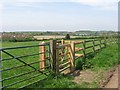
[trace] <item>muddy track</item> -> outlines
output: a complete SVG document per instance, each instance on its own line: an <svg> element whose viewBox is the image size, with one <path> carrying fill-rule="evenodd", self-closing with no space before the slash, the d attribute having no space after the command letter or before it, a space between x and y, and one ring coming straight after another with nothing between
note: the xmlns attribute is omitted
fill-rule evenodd
<svg viewBox="0 0 120 90"><path fill-rule="evenodd" d="M120 83L118 83L119 81L117 80L120 80L120 64L118 67L118 65L114 67L107 71L101 72L103 76L101 77L104 78L100 80L99 83L100 88L103 90L105 89L106 90L106 88L113 88L110 90L118 90L118 86L119 88L119 90L120 90ZM88 83L91 83L95 80L96 76L97 78L99 74L97 74L91 71L92 70L87 70L81 71L77 70L79 71L75 71L73 74L74 78L73 82L78 83L76 84L80 84L84 81Z"/></svg>
<svg viewBox="0 0 120 90"><path fill-rule="evenodd" d="M106 84L105 88L118 88L118 68L116 68L115 72L114 72L112 77L111 77L109 82Z"/></svg>
<svg viewBox="0 0 120 90"><path fill-rule="evenodd" d="M118 88L119 87L120 89L120 83L119 82L120 78L119 74L120 76L120 65L118 66L116 66L118 67L114 70L112 72L107 78L106 82L103 86L103 88Z"/></svg>

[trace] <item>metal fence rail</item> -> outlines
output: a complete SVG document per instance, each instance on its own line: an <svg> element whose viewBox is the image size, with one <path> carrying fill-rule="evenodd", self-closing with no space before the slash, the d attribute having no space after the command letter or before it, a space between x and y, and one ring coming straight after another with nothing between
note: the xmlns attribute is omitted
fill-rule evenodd
<svg viewBox="0 0 120 90"><path fill-rule="evenodd" d="M91 54L95 53L102 49L102 48L106 47L106 42L107 44L108 39L100 38L101 39L83 40L71 41L67 41L61 40L63 41L52 40L49 42L45 43L40 43L39 45L23 46L7 48L4 48L0 49L0 52L2 56L2 59L0 56L0 74L2 77L2 78L0 77L0 81L1 89L8 88L22 88L35 83L48 77L50 73L50 71L53 71L56 75L62 73L66 73L68 68L70 70L67 72L73 72L75 68L75 62L76 60L81 58L85 58ZM26 49L28 50L25 50L26 53L24 53L20 52L20 55L16 55L19 51L20 50L24 51L25 48ZM40 51L37 51L38 50ZM21 55L22 54L24 55Z"/></svg>
<svg viewBox="0 0 120 90"><path fill-rule="evenodd" d="M45 44L36 45L26 46L14 47L8 48L4 48L0 49L0 50L2 57L1 59L0 57L0 64L2 65L0 69L0 73L2 77L0 80L1 88L1 89L8 88L17 88L15 87L19 88L33 84L33 82L39 81L44 79L47 78L47 77L50 73L51 66L50 59L50 43L43 43ZM26 48L30 49L36 47L39 49L42 45L43 46L49 49L44 52L41 52L32 54L22 55L17 56L15 55L11 52L10 51L14 49L14 50L18 51L18 49L24 49ZM46 54L47 58L46 56L45 60L39 60L39 57L38 60L33 60L35 59L31 57L34 56L42 56L40 55L44 53L45 54ZM48 61L45 68L40 68L40 64L38 64L44 61ZM28 58L26 57L32 58L31 61L27 62L27 60L23 60L23 58ZM9 65L6 69L6 65L9 64L10 61L13 65ZM37 78L37 80L33 80L36 78ZM17 65L16 63L17 61ZM18 70L19 68L19 72Z"/></svg>

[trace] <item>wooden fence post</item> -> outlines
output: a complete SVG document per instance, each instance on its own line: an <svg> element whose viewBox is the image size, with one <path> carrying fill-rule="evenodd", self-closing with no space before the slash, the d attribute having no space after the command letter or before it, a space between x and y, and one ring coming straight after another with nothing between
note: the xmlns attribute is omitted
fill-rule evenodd
<svg viewBox="0 0 120 90"><path fill-rule="evenodd" d="M116 36L116 42L118 45L119 41L119 36Z"/></svg>
<svg viewBox="0 0 120 90"><path fill-rule="evenodd" d="M85 45L86 43L84 39L83 44L83 50L84 58L86 58L85 49Z"/></svg>
<svg viewBox="0 0 120 90"><path fill-rule="evenodd" d="M107 38L105 38L104 41L104 47L106 47L107 42Z"/></svg>
<svg viewBox="0 0 120 90"><path fill-rule="evenodd" d="M62 45L65 43L64 39L61 40Z"/></svg>
<svg viewBox="0 0 120 90"><path fill-rule="evenodd" d="M100 44L100 51L102 49L101 44L101 39L99 40Z"/></svg>
<svg viewBox="0 0 120 90"><path fill-rule="evenodd" d="M50 40L50 45L51 55L52 65L52 69L55 74L56 72L56 40Z"/></svg>
<svg viewBox="0 0 120 90"><path fill-rule="evenodd" d="M59 43L56 43L56 73L58 76L59 72L59 61L60 63L59 58L59 47L58 49Z"/></svg>
<svg viewBox="0 0 120 90"><path fill-rule="evenodd" d="M118 43L118 38L119 37L115 36L115 43Z"/></svg>
<svg viewBox="0 0 120 90"><path fill-rule="evenodd" d="M71 72L73 72L75 67L75 45L74 41L72 41L70 49L71 52L70 52L72 60L71 63Z"/></svg>
<svg viewBox="0 0 120 90"><path fill-rule="evenodd" d="M62 55L64 55L65 52L65 47L62 48ZM65 44L65 41L62 38L61 43L63 45ZM63 56L63 57L65 57ZM62 60L62 61L64 61Z"/></svg>
<svg viewBox="0 0 120 90"><path fill-rule="evenodd" d="M40 54L40 62L41 60L40 65L40 69L44 69L43 70L45 69L46 61L45 62L46 54L45 56L46 49L44 44L46 43L44 42L40 43L44 46L40 46L40 51L38 52L43 54ZM41 61L42 60L44 61Z"/></svg>
<svg viewBox="0 0 120 90"><path fill-rule="evenodd" d="M93 50L95 54L95 40L93 40Z"/></svg>
<svg viewBox="0 0 120 90"><path fill-rule="evenodd" d="M117 40L115 36L114 37L114 43L118 43L115 41Z"/></svg>

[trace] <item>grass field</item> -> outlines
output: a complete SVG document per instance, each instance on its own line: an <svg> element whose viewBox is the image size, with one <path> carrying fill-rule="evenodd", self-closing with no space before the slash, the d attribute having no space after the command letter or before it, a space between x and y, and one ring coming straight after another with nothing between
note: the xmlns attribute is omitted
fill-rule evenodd
<svg viewBox="0 0 120 90"><path fill-rule="evenodd" d="M118 45L116 44L111 44L113 45L108 45L107 48L104 49L95 55L92 55L87 58L86 61L83 66L83 70L86 69L84 70L88 69L96 73L99 73L95 80L94 79L93 83L90 84L86 82L84 82L81 84L76 84L72 82L73 78L72 76L70 77L69 78L64 76L64 77L57 79L59 80L54 79L50 80L52 79L46 81L43 85L37 84L36 83L36 87L39 86L37 87L52 88L99 88L99 81L103 78L102 75L103 73L104 75L104 71L106 71L118 64ZM81 59L80 58L77 62L77 63L80 67L81 64L81 60L80 62ZM48 83L51 81L53 82L52 85Z"/></svg>
<svg viewBox="0 0 120 90"><path fill-rule="evenodd" d="M104 49L94 55L89 56L86 60L85 62L84 60L84 65L81 64L82 61L83 63L82 59L78 59L76 62L78 65L77 69L81 69L81 65L82 65L82 69L88 69L88 68L95 72L99 72L97 71L104 69L102 70L107 70L117 64L118 60L118 49L117 44L111 44L107 46L108 47ZM72 76L67 77L65 76L60 76L60 77L56 79L57 78L52 79L51 77L46 80L47 81L37 83L31 86L31 87L48 88L80 88L87 87L89 86L85 83L83 83L80 85L76 84L72 82L73 78ZM7 51L9 52L16 56L31 54L38 53L39 51L39 47L33 47L35 48L30 48L13 50ZM39 41L32 41L30 42L4 42L2 43L2 47L9 47L31 45L36 45L40 43ZM13 76L18 74L23 73L26 71L28 71L33 70L29 67L25 66L25 67L18 69L10 70L12 71L2 73L2 77L3 79L7 77ZM13 67L17 65L21 65L23 64L16 60L9 60L11 61L3 62L2 65L2 69ZM30 74L20 78L15 78L11 80L7 80L2 84L5 85L6 85L22 79L25 78L26 78L39 73L40 72L37 72ZM42 76L29 80L17 85L11 86L15 88L25 85L27 83L34 82L32 81L39 80L41 78L45 77L47 76L43 75ZM28 63L31 62L38 61L39 59L39 55L35 56L32 56L30 59L29 57L23 58L21 59ZM2 57L5 58L10 58L10 57L4 54L2 54ZM39 68L38 62L37 64L33 65L35 68ZM91 87L98 87L96 83ZM87 46L91 45L93 43L88 43ZM82 45L78 45L77 47L82 47ZM91 49L86 52L93 50ZM100 42L95 43L97 44Z"/></svg>
<svg viewBox="0 0 120 90"><path fill-rule="evenodd" d="M115 44L110 45L112 44L108 45L107 46L107 47L99 52L93 55L89 56L86 60L85 62L84 60L84 65L82 67L83 72L85 70L90 70L94 72L95 73L97 73L97 77L95 79L92 83L88 83L83 81L82 83L78 84L77 84L73 82L74 78L73 76L61 76L58 78L53 78L55 79L48 78L46 81L37 83L32 85L32 86L29 87L47 88L99 88L99 81L104 78L103 77L102 75L103 75L105 71L110 70L108 69L112 68L118 64L118 46L119 45ZM77 66L78 65L77 69L81 69L81 68L80 64L81 66L82 64L81 65L82 59L78 59L76 62Z"/></svg>
<svg viewBox="0 0 120 90"><path fill-rule="evenodd" d="M7 50L7 52L8 52L16 57L18 56L27 55L39 53L39 47L33 47L31 48L15 49L11 50ZM23 66L25 67L15 68L7 71L3 71L2 73L2 77L3 79L6 78L17 75L27 72L31 71L34 69L27 66ZM3 48L8 47L24 46L37 45L41 42L3 42L2 44ZM20 65L24 65L24 64L15 59L10 60L4 61L2 63L2 69L5 69L15 67ZM23 79L30 77L34 75L40 74L40 73L36 71L37 72L35 72L28 74L25 75L21 77L14 78L10 80L5 80L3 83L4 86L9 84L12 83L16 82ZM47 76L44 75L40 76L36 78L31 79L27 81L25 81L22 83L13 85L12 87L11 85L11 88L15 88L20 87L31 82L38 80L41 78L45 77ZM23 61L27 63L30 63L35 62L39 60L39 55L36 55L34 56L22 58L19 58ZM38 69L39 69L39 63L34 63L36 64L32 64L32 66ZM2 54L2 58L11 58L11 57L3 53Z"/></svg>

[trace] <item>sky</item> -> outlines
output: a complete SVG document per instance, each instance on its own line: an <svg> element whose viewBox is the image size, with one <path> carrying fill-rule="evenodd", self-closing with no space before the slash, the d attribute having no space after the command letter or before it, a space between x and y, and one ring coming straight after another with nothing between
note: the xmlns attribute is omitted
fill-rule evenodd
<svg viewBox="0 0 120 90"><path fill-rule="evenodd" d="M110 30L114 31L118 30L118 1L120 0L8 0L1 0L0 3L0 30L3 31L47 31L69 31L88 30L99 30L97 31L104 30Z"/></svg>

